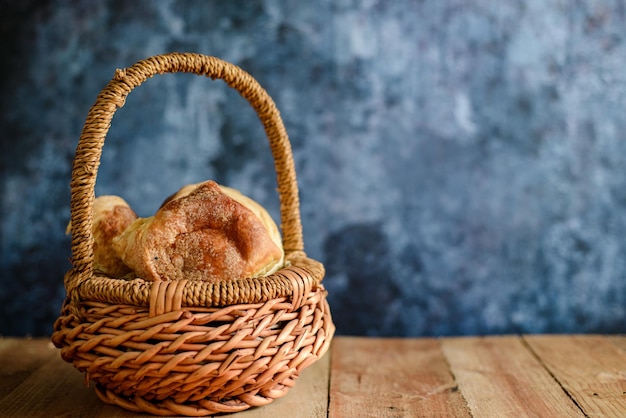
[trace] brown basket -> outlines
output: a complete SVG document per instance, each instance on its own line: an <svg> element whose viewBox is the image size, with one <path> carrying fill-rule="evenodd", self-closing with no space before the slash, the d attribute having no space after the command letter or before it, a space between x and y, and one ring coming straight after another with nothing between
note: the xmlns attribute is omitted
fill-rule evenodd
<svg viewBox="0 0 626 418"><path fill-rule="evenodd" d="M281 117L273 101L259 84L242 69L216 58L197 54L172 53L148 58L124 70L117 70L115 76L100 93L86 120L76 151L71 180L72 269L65 276L66 299L60 316L55 323L52 340L61 350L62 358L86 374L86 380L96 382L96 392L103 401L134 411L142 411L158 415L204 416L216 413L231 413L266 404L286 394L302 370L321 357L327 350L335 330L321 281L325 270L320 263L307 257L303 249L297 182L291 148ZM287 266L266 278L241 278L215 283L185 280L153 282L138 278L127 281L105 276L93 270L92 212L96 177L105 138L115 111L123 105L129 92L154 75L170 72L189 72L224 81L239 92L255 109L265 129L275 163L280 201L281 223Z"/></svg>

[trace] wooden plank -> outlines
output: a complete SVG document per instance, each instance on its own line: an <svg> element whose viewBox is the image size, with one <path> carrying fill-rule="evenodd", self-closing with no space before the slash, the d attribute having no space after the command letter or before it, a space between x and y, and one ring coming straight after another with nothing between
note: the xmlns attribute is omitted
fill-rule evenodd
<svg viewBox="0 0 626 418"><path fill-rule="evenodd" d="M22 382L11 394L0 401L0 409L2 416L13 417L35 417L78 416L94 416L97 409L97 399L95 394L85 386L82 375L69 364L64 362L60 357L54 356Z"/></svg>
<svg viewBox="0 0 626 418"><path fill-rule="evenodd" d="M54 347L48 339L32 339L0 338L0 400L6 397L38 368L51 358L55 356L59 356L58 350Z"/></svg>
<svg viewBox="0 0 626 418"><path fill-rule="evenodd" d="M274 418L278 417L301 418L327 418L329 381L330 375L330 365L331 353L327 352L321 359L303 371L297 381L295 386L290 389L286 396L277 399L267 406L252 409L236 414L237 418Z"/></svg>
<svg viewBox="0 0 626 418"><path fill-rule="evenodd" d="M442 340L442 348L461 391L469 406L474 417L583 417L581 412L543 366L536 358L519 337L513 336L495 337L452 338Z"/></svg>
<svg viewBox="0 0 626 418"><path fill-rule="evenodd" d="M606 337L597 335L564 336L529 336L524 339L572 398L588 416L626 416L626 353Z"/></svg>
<svg viewBox="0 0 626 418"><path fill-rule="evenodd" d="M424 416L457 417L470 417L469 412L448 369L438 341L434 339L374 339L351 337L343 337L334 339L332 352L329 417L414 417Z"/></svg>
<svg viewBox="0 0 626 418"><path fill-rule="evenodd" d="M607 339L621 350L626 353L626 336L622 335L611 335L606 337Z"/></svg>

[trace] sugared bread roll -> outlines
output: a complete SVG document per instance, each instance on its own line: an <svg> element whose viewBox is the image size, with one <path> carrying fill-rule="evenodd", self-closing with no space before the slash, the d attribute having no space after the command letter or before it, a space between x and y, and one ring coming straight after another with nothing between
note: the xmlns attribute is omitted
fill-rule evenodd
<svg viewBox="0 0 626 418"><path fill-rule="evenodd" d="M113 248L126 264L141 278L152 281L181 279L214 281L263 276L273 273L282 266L284 255L278 229L264 209L255 202L231 189L227 191L211 180L197 185L187 186L166 201L153 217L138 219L118 237L113 240Z"/></svg>
<svg viewBox="0 0 626 418"><path fill-rule="evenodd" d="M267 230L273 242L282 250L283 247L281 235L276 224L266 209L257 202L235 189L218 184L218 187L227 195L252 211L261 221ZM171 201L188 195L189 194L205 183L213 181L210 180L205 182L193 184L185 185L174 194L168 197L161 205L161 208Z"/></svg>
<svg viewBox="0 0 626 418"><path fill-rule="evenodd" d="M96 198L93 207L93 215L92 228L94 239L94 270L116 277L122 277L131 271L123 262L114 250L112 246L113 239L119 235L138 218L136 214L130 207L126 201L117 196L104 195Z"/></svg>

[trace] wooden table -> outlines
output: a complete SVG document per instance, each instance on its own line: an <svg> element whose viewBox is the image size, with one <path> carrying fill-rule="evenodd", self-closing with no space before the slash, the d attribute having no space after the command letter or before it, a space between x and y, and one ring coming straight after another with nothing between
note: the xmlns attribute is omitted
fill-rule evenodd
<svg viewBox="0 0 626 418"><path fill-rule="evenodd" d="M406 416L477 417L626 417L626 336L572 335L517 336L405 339L377 339L342 337L335 338L332 348L322 359L303 372L296 386L284 397L267 406L235 414L238 418L269 417L402 417ZM58 351L45 339L0 338L0 416L15 417L144 417L101 402L92 390L86 387L81 374L60 358Z"/></svg>

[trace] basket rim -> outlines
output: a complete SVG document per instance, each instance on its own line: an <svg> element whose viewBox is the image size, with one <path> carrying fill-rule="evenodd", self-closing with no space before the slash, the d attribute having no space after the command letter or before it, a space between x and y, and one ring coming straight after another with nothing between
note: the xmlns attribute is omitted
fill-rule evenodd
<svg viewBox="0 0 626 418"><path fill-rule="evenodd" d="M263 303L274 299L289 298L294 306L300 306L312 289L319 287L325 273L324 267L320 262L305 256L295 258L291 257L287 266L270 275L263 277L226 280L212 282L193 280L150 281L139 277L129 280L116 278L95 272L90 280L84 282L75 292L77 297L69 299L75 302L97 302L115 305L120 304L149 308L152 316L183 309L187 307L216 308L242 304ZM70 281L77 272L73 268L66 273L65 282Z"/></svg>

